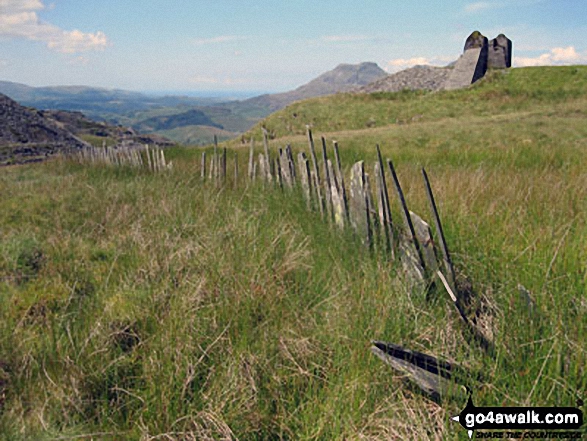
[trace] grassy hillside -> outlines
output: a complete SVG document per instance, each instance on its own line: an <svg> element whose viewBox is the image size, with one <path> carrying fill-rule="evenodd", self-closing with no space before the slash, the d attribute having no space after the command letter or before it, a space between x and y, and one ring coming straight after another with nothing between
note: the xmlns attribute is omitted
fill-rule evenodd
<svg viewBox="0 0 587 441"><path fill-rule="evenodd" d="M444 119L465 118L470 116L489 117L527 112L548 112L549 108L552 115L557 115L557 107L570 102L578 102L581 106L575 111L581 114L587 95L587 66L523 68L490 72L486 77L469 89L447 92L404 91L399 93L341 94L298 102L272 115L250 131L259 134L259 125L264 125L278 137L305 133L305 124L311 125L315 132L332 132L436 121Z"/></svg>
<svg viewBox="0 0 587 441"><path fill-rule="evenodd" d="M486 377L474 390L475 405L575 406L587 389L587 247L587 134L584 68L515 69L506 75L497 74L470 90L446 93L334 97L297 103L264 122L276 134L272 149L291 143L295 149L306 149L305 123L314 124L315 134L339 141L344 168L363 158L371 170L376 142L381 144L384 157L393 158L411 209L429 219L419 168L424 165L429 172L459 274L470 277L478 300L483 300L496 345L495 359L469 340L443 290L433 291L427 301L423 293L409 292L396 265L377 253L369 254L351 233L334 231L306 209L300 194L256 185L220 188L199 182L200 149L168 149L175 166L171 174L151 175L133 170L83 166L59 161L4 169L0 177L0 337L0 439L42 439L69 438L170 440L247 439L466 439L466 432L449 419L465 406L461 399L446 399L437 404L403 382L401 377L368 352L370 339L386 340L453 360ZM518 283L529 289L536 303L533 313L519 298ZM237 149L241 170L246 170L245 149ZM363 123L375 117L372 129ZM392 200L396 220L398 201Z"/></svg>

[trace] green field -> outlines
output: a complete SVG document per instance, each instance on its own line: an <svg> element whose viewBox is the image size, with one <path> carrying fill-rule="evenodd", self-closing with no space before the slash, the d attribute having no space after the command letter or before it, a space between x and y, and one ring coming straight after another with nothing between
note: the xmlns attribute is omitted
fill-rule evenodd
<svg viewBox="0 0 587 441"><path fill-rule="evenodd" d="M269 439L468 439L465 431L449 419L466 405L462 399L449 397L433 402L369 352L370 340L388 341L454 361L484 378L473 386L476 406L576 406L587 392L587 67L517 69L493 74L470 89L455 92L341 95L295 103L262 122L272 135L272 150L290 143L295 151L306 150L305 125L311 123L315 135L338 141L345 170L362 158L371 171L378 143L384 156L393 159L411 209L431 221L420 172L423 165L429 173L459 277L472 281L475 304L496 347L492 357L469 338L446 293L438 287L427 294L409 289L399 266L377 251L370 253L351 231L337 231L308 210L300 193L245 182L247 150L240 139L227 142L229 161L238 153L242 182L221 187L199 180L200 149L178 148L167 150L174 170L163 174L101 166L85 166L62 160L3 169L0 179L0 439L264 440ZM536 304L532 311L519 296L518 283L528 288ZM391 197L395 219L400 219L397 201ZM246 135L261 139L259 126Z"/></svg>

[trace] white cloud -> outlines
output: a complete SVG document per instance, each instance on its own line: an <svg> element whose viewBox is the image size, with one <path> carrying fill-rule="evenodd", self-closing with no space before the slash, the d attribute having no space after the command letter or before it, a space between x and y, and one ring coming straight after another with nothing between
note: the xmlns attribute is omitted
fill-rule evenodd
<svg viewBox="0 0 587 441"><path fill-rule="evenodd" d="M46 8L41 0L0 0L0 36L11 38L20 38L44 42L49 49L68 54L97 50L102 50L110 44L104 33L100 31L93 33L85 33L79 30L64 30L58 27L40 20L36 11Z"/></svg>
<svg viewBox="0 0 587 441"><path fill-rule="evenodd" d="M433 58L419 57L415 57L408 59L403 59L401 58L390 60L385 67L385 70L390 73L393 73L419 65L434 66L444 66L458 58L455 56L454 58L448 57L437 57Z"/></svg>
<svg viewBox="0 0 587 441"><path fill-rule="evenodd" d="M193 44L198 45L203 45L223 43L230 42L247 40L245 39L249 38L244 36L228 35L219 36L210 38L196 39L192 40Z"/></svg>
<svg viewBox="0 0 587 441"><path fill-rule="evenodd" d="M559 47L553 48L548 52L535 57L515 57L514 62L515 66L520 67L536 66L557 65L582 64L587 63L587 53L578 53L573 45L565 48Z"/></svg>
<svg viewBox="0 0 587 441"><path fill-rule="evenodd" d="M465 7L465 12L476 12L483 11L487 9L491 9L493 6L491 3L487 2L476 2L474 3L468 3Z"/></svg>

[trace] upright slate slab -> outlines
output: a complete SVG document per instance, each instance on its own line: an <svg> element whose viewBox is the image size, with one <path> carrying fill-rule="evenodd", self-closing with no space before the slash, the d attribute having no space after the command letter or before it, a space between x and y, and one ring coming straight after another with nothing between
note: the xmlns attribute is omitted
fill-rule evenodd
<svg viewBox="0 0 587 441"><path fill-rule="evenodd" d="M216 165L216 153L214 152L211 157L210 160L209 179L210 181L216 177L215 167Z"/></svg>
<svg viewBox="0 0 587 441"><path fill-rule="evenodd" d="M238 164L238 155L235 151L234 174L234 182L233 184L235 189L237 188L238 184L238 177L239 173Z"/></svg>
<svg viewBox="0 0 587 441"><path fill-rule="evenodd" d="M364 243L370 245L372 236L369 214L369 205L366 187L366 183L364 165L364 161L359 161L352 166L351 170L350 195L349 202L350 222L352 226L359 235Z"/></svg>
<svg viewBox="0 0 587 441"><path fill-rule="evenodd" d="M327 163L329 173L332 178L330 179L331 185L330 191L332 206L333 216L335 224L342 229L344 228L346 219L345 206L340 187L338 180L336 176L332 162L328 158Z"/></svg>
<svg viewBox="0 0 587 441"><path fill-rule="evenodd" d="M321 137L322 149L322 156L324 172L324 189L326 208L327 212L333 217L333 211L331 189L331 175L329 171L328 164L328 159L326 147L326 142L324 137Z"/></svg>
<svg viewBox="0 0 587 441"><path fill-rule="evenodd" d="M342 169L339 151L338 144L335 140L334 142L334 149L336 161L336 169L339 186L341 192L341 196L343 200L345 216L348 221L349 215L348 200L344 178L344 174Z"/></svg>
<svg viewBox="0 0 587 441"><path fill-rule="evenodd" d="M264 150L265 154L264 156L265 162L264 166L266 179L267 181L272 182L273 178L272 167L272 163L268 143L268 134L267 130L263 127L263 138Z"/></svg>
<svg viewBox="0 0 587 441"><path fill-rule="evenodd" d="M457 61L443 87L446 90L452 90L466 87L475 82L484 76L487 70L488 62L488 39L475 30L466 40L464 53Z"/></svg>
<svg viewBox="0 0 587 441"><path fill-rule="evenodd" d="M298 174L300 178L300 183L302 187L303 193L309 207L311 207L311 197L312 193L311 188L312 177L311 176L309 162L304 152L300 152L298 155Z"/></svg>
<svg viewBox="0 0 587 441"><path fill-rule="evenodd" d="M206 175L206 152L202 152L201 163L201 179L205 179Z"/></svg>
<svg viewBox="0 0 587 441"><path fill-rule="evenodd" d="M512 53L512 41L503 34L501 34L489 41L488 52L488 68L493 69L503 69L511 67Z"/></svg>
<svg viewBox="0 0 587 441"><path fill-rule="evenodd" d="M251 138L250 145L249 153L248 170L248 176L251 181L254 177L253 175L254 169L254 140L255 139Z"/></svg>
<svg viewBox="0 0 587 441"><path fill-rule="evenodd" d="M322 216L325 208L324 203L324 199L322 194L320 173L318 163L312 132L309 126L306 126L309 146L312 163L312 172L314 176L313 182L314 180L315 184L313 186L316 192L317 202Z"/></svg>
<svg viewBox="0 0 587 441"><path fill-rule="evenodd" d="M259 170L259 174L264 183L268 181L267 168L267 162L265 156L261 153L259 153L258 158Z"/></svg>
<svg viewBox="0 0 587 441"><path fill-rule="evenodd" d="M294 179L292 175L292 169L290 163L289 156L286 150L281 150L280 148L279 155L281 170L281 175L284 183L288 188L292 188L294 183Z"/></svg>
<svg viewBox="0 0 587 441"><path fill-rule="evenodd" d="M291 145L287 144L285 151L290 171L290 175L292 179L292 182L295 186L296 178L296 172L294 159L292 150Z"/></svg>
<svg viewBox="0 0 587 441"><path fill-rule="evenodd" d="M430 226L419 216L411 211L409 211L410 216L414 229L417 241L418 241L426 270L430 275L434 275L438 269L438 264Z"/></svg>

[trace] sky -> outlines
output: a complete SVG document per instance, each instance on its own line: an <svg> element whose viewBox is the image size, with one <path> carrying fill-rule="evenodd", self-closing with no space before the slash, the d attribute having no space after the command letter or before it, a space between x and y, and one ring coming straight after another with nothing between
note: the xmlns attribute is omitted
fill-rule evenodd
<svg viewBox="0 0 587 441"><path fill-rule="evenodd" d="M513 40L514 66L587 64L587 0L269 0L0 0L0 80L17 82L34 86L83 85L139 91L255 91L274 92L290 90L343 63L375 62L391 73L419 64L446 65L461 55L466 37L477 29L490 39L502 33Z"/></svg>

